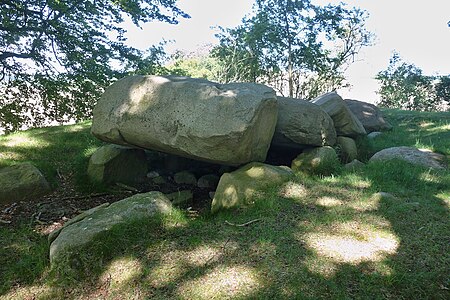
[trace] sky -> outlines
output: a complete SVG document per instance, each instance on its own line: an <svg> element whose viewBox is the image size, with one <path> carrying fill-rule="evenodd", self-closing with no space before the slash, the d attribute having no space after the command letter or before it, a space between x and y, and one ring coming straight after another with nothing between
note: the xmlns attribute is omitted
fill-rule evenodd
<svg viewBox="0 0 450 300"><path fill-rule="evenodd" d="M378 96L375 92L378 88L378 84L374 77L380 71L386 69L393 51L398 52L403 60L414 64L423 70L426 75L450 75L450 27L446 26L450 18L450 0L429 0L425 1L411 0L313 0L317 4L323 4L344 2L351 6L359 7L368 11L367 29L376 35L374 45L362 50L358 56L356 61L347 71L347 77L352 87L337 91L345 98L351 98L374 103L378 102ZM216 26L233 27L239 25L243 17L250 13L254 0L178 0L178 6L190 15L191 19L180 19L179 24L175 25L155 22L144 25L141 30L129 24L127 38L130 45L144 50L164 40L173 41L165 48L169 53L178 50L193 51L201 45L218 42L214 35L217 31Z"/></svg>

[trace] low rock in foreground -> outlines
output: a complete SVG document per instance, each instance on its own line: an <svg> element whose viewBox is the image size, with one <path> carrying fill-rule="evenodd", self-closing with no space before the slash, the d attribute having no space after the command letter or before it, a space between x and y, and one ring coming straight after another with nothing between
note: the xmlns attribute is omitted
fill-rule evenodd
<svg viewBox="0 0 450 300"><path fill-rule="evenodd" d="M1 169L0 170L0 204L6 204L26 199L31 201L34 197L38 197L49 193L51 190L47 181L40 171L36 167L29 163L21 163Z"/></svg>
<svg viewBox="0 0 450 300"><path fill-rule="evenodd" d="M172 208L172 204L165 195L159 192L147 192L149 193L138 194L114 203L110 205L105 204L87 211L71 220L62 228L49 235L50 249L50 261L52 265L57 264L63 260L68 258L77 253L79 249L93 241L97 235L109 231L113 226L129 222L140 219L152 217L158 214L167 214L171 212Z"/></svg>

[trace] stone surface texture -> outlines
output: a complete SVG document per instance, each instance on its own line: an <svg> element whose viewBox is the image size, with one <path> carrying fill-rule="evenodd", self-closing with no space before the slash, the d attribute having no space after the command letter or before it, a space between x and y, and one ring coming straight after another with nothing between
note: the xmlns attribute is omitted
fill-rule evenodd
<svg viewBox="0 0 450 300"><path fill-rule="evenodd" d="M376 131L384 131L392 129L392 125L385 120L379 108L373 104L368 103L361 101L349 99L344 99L347 106L358 119L362 124L367 132L368 133Z"/></svg>
<svg viewBox="0 0 450 300"><path fill-rule="evenodd" d="M402 146L400 147L393 147L382 150L376 153L370 158L369 162L381 161L385 161L395 159L402 160L408 162L412 164L430 168L435 169L445 169L446 167L445 156L441 154L435 153L429 150L423 149L419 149L411 147Z"/></svg>
<svg viewBox="0 0 450 300"><path fill-rule="evenodd" d="M256 162L252 162L235 171L230 173L226 173L221 176L219 183L212 202L211 209L213 213L219 210L232 208L241 206L251 204L252 202L261 190L270 185L280 184L288 180L294 175L290 168L283 166L274 166Z"/></svg>
<svg viewBox="0 0 450 300"><path fill-rule="evenodd" d="M7 204L23 200L32 200L37 197L47 194L51 191L50 185L40 171L35 166L30 163L18 163L18 164L0 169L0 204Z"/></svg>
<svg viewBox="0 0 450 300"><path fill-rule="evenodd" d="M147 192L149 193L137 194L128 198L121 200L110 205L104 204L83 213L79 216L70 221L61 229L49 236L50 246L50 260L51 264L56 264L74 255L84 246L94 241L96 236L107 231L111 230L114 226L140 219L153 217L157 214L169 214L172 210L172 205L166 196L159 192Z"/></svg>
<svg viewBox="0 0 450 300"><path fill-rule="evenodd" d="M219 84L202 79L174 76L136 76L125 77L108 87L94 109L93 116L92 133L101 140L122 145L131 145L204 161L236 166L253 161L264 161L273 136L278 115L278 107L274 90L263 85L251 83L243 83Z"/></svg>
<svg viewBox="0 0 450 300"><path fill-rule="evenodd" d="M293 171L311 172L315 172L327 167L328 165L338 163L338 158L336 152L332 147L328 146L324 146L306 150L302 153L297 156L292 162L291 167Z"/></svg>
<svg viewBox="0 0 450 300"><path fill-rule="evenodd" d="M88 175L92 181L106 183L114 183L118 182L123 183L133 183L142 180L146 175L148 171L146 155L144 150L116 145L111 144L100 147L90 158L88 168Z"/></svg>
<svg viewBox="0 0 450 300"><path fill-rule="evenodd" d="M333 120L337 135L342 136L355 137L366 134L366 130L365 130L363 125L347 106L343 99L335 92L331 92L315 98L311 102L320 106L324 111L328 113Z"/></svg>
<svg viewBox="0 0 450 300"><path fill-rule="evenodd" d="M336 141L336 133L333 121L329 115L319 106L307 101L298 99L282 97L278 97L278 120L272 142L273 146L293 148L305 148L305 146L317 146L334 145Z"/></svg>

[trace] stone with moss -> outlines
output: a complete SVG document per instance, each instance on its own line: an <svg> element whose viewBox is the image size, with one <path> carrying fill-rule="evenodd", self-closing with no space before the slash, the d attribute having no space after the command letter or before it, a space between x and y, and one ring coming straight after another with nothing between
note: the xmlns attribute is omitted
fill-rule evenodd
<svg viewBox="0 0 450 300"><path fill-rule="evenodd" d="M197 185L197 179L195 175L191 172L187 171L182 171L175 174L174 175L174 181L178 184Z"/></svg>
<svg viewBox="0 0 450 300"><path fill-rule="evenodd" d="M173 193L167 194L166 193L167 198L171 201L174 206L181 207L187 207L192 205L193 201L193 192L190 190L181 190L183 191L178 191Z"/></svg>
<svg viewBox="0 0 450 300"><path fill-rule="evenodd" d="M299 172L303 172L313 174L321 174L326 175L330 174L336 170L340 165L338 157L335 150L329 146L325 146L306 150L295 158L292 162L291 167L293 171Z"/></svg>
<svg viewBox="0 0 450 300"><path fill-rule="evenodd" d="M211 210L213 213L223 209L227 209L251 204L256 198L259 193L269 186L283 183L289 180L294 174L290 168L285 166L275 166L257 162L253 162L233 172L223 174L221 177L211 205Z"/></svg>
<svg viewBox="0 0 450 300"><path fill-rule="evenodd" d="M71 259L78 254L78 250L94 241L97 236L110 230L117 225L124 224L145 218L150 218L160 214L169 214L172 210L172 205L168 198L163 194L159 192L150 192L137 195L121 200L110 205L104 204L100 207L95 208L88 211L76 218L54 234L51 235L50 256L50 261L52 265L56 265Z"/></svg>
<svg viewBox="0 0 450 300"><path fill-rule="evenodd" d="M358 155L358 153L356 143L354 139L348 137L340 136L338 137L337 138L337 144L339 151L339 156L342 162L345 163L349 162L355 159L357 159Z"/></svg>
<svg viewBox="0 0 450 300"><path fill-rule="evenodd" d="M0 204L5 204L12 203L16 201L27 200L32 200L37 197L43 196L51 191L50 185L40 171L35 166L30 163L21 163L1 169L0 170Z"/></svg>
<svg viewBox="0 0 450 300"><path fill-rule="evenodd" d="M110 144L101 147L90 157L88 168L88 176L92 181L106 184L119 182L120 183L134 183L143 180L146 176L148 169L145 151L141 149L133 148Z"/></svg>

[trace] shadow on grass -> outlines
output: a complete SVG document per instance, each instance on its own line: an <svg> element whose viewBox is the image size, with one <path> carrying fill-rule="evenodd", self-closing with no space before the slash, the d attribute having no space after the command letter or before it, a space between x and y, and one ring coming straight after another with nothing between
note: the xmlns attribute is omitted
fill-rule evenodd
<svg viewBox="0 0 450 300"><path fill-rule="evenodd" d="M79 250L78 259L69 260L69 265L48 274L48 264L24 278L20 274L10 278L0 293L10 299L17 283L22 286L45 285L49 287L39 296L50 298L130 297L160 299L200 299L223 298L241 299L298 298L310 299L349 298L377 299L388 298L404 299L419 298L445 299L448 295L449 278L448 223L448 207L436 195L441 192L449 192L450 182L448 172L434 173L394 161L392 165L371 164L358 175L344 175L339 179L298 178L285 190L274 189L268 192L253 207L190 219L184 212L181 218L166 218L142 221L116 227L108 233L98 236L96 243ZM369 196L376 191L392 192L397 198L382 198L378 202ZM261 220L245 227L228 226L225 220L238 224L255 219ZM30 254L39 257L38 261L46 261L46 254L38 247ZM13 262L5 261L4 268L9 268ZM10 239L10 248L16 239Z"/></svg>
<svg viewBox="0 0 450 300"><path fill-rule="evenodd" d="M76 184L80 190L88 192L96 188L87 180L86 171L89 157L102 143L90 134L90 121L74 125L32 129L14 134L4 136L0 136L0 167L4 167L16 163L28 161L33 163L37 168L41 170L46 178L54 188L56 188L58 172L69 177L74 176Z"/></svg>

